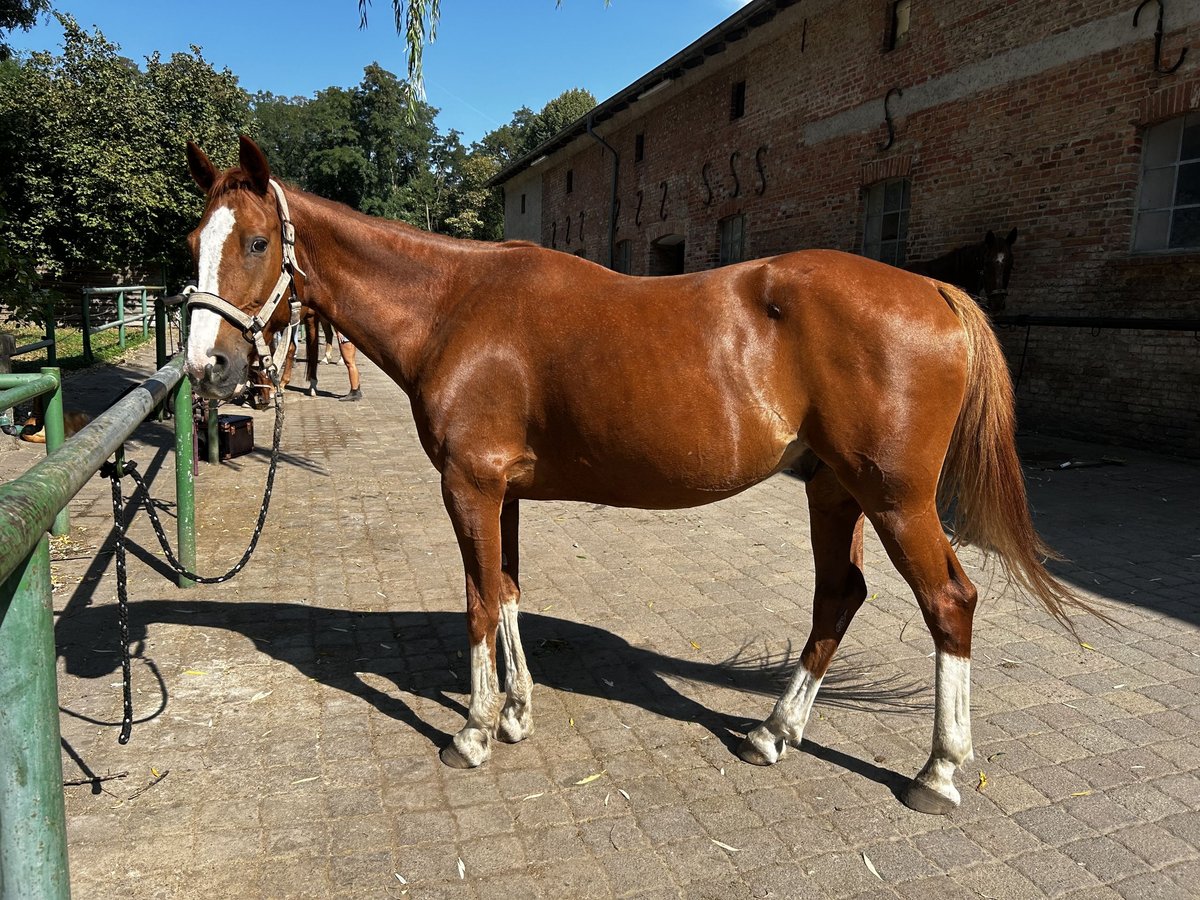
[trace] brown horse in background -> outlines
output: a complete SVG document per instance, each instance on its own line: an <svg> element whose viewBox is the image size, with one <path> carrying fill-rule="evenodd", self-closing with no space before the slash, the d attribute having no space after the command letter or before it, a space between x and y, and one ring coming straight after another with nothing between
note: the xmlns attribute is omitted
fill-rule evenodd
<svg viewBox="0 0 1200 900"><path fill-rule="evenodd" d="M990 312L999 312L1005 308L1009 282L1014 260L1012 248L1018 236L1018 230L1014 227L1003 241L989 230L982 242L963 246L928 261L911 263L906 266L908 270L958 286L970 294L981 299Z"/></svg>
<svg viewBox="0 0 1200 900"><path fill-rule="evenodd" d="M863 519L870 519L890 557L913 591L936 647L936 704L931 757L904 794L906 804L927 812L947 812L959 804L953 773L972 753L969 717L969 664L976 593L943 531L938 502L954 500L955 535L996 553L1010 575L1060 620L1079 600L1043 568L1046 550L1032 527L1014 437L1013 398L1006 363L983 311L961 290L854 255L810 250L677 277L637 278L527 243L490 244L450 239L366 215L271 180L269 164L255 143L243 137L239 167L221 173L193 143L187 149L192 176L208 196L204 217L189 239L198 262L200 291L253 315L271 290L291 273L304 303L330 321L408 393L422 446L438 471L465 568L472 685L468 719L441 755L450 766L478 766L491 755L494 738L513 743L532 734L532 685L518 630L520 501L554 499L658 509L689 507L729 497L788 467L805 474L816 572L812 629L791 682L766 720L747 735L738 753L753 764L772 764L798 743L832 655L867 595L863 569ZM227 397L244 381L253 352L240 330L207 307L193 309L186 368L203 397ZM495 668L498 642L507 657L507 682L502 693ZM270 334L287 323L282 303L266 327Z"/></svg>

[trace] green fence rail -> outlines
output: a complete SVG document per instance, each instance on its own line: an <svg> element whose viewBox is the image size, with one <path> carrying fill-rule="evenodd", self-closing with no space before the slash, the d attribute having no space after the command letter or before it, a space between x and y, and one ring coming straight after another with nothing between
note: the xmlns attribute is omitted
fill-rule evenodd
<svg viewBox="0 0 1200 900"><path fill-rule="evenodd" d="M84 361L90 364L94 359L90 338L95 334L114 328L118 328L118 346L123 349L126 345L126 329L131 324L140 323L143 338L148 337L150 320L155 319L155 310L150 307L151 293L161 295L166 289L162 286L133 285L129 286L94 288L83 288L80 309L81 315ZM91 302L95 297L116 296L116 319L92 327L91 322ZM131 314L127 308L127 300L139 302L138 310Z"/></svg>
<svg viewBox="0 0 1200 900"><path fill-rule="evenodd" d="M9 414L10 408L42 396L48 397L44 404L43 425L46 451L49 456L63 444L65 432L63 414L63 399L60 369L53 367L44 367L39 374L0 374L0 425L6 432L20 427L23 423L15 422ZM69 513L65 507L58 512L50 530L55 536L69 533Z"/></svg>
<svg viewBox="0 0 1200 900"><path fill-rule="evenodd" d="M192 518L194 429L190 383L183 375L182 353L24 474L0 487L0 900L56 900L70 896L60 743L48 530L71 499L152 412L174 392L179 561L191 571L195 566L194 522Z"/></svg>

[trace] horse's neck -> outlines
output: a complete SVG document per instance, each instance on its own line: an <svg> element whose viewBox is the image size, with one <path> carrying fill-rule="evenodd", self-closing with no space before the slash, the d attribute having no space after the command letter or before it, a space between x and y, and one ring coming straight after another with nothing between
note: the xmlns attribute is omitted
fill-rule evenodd
<svg viewBox="0 0 1200 900"><path fill-rule="evenodd" d="M299 263L305 272L305 302L410 392L417 381L426 341L448 302L448 256L453 253L452 245L440 238L387 221L360 216L343 207L300 192L288 192L296 228Z"/></svg>

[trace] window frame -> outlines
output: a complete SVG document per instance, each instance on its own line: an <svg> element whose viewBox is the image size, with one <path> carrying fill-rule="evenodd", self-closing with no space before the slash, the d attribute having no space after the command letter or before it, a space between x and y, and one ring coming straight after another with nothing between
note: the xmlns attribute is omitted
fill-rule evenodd
<svg viewBox="0 0 1200 900"><path fill-rule="evenodd" d="M1159 122L1144 129L1142 135L1142 153L1139 165L1139 177L1133 212L1130 252L1137 255L1193 253L1200 252L1200 231L1195 243L1171 246L1176 223L1176 214L1182 210L1192 211L1191 216L1200 216L1200 196L1193 202L1179 202L1180 172L1186 166L1192 169L1193 173L1200 174L1200 112L1194 111ZM1172 129L1177 129L1168 161L1153 164L1155 133L1164 134ZM1161 205L1147 199L1152 190L1150 183L1153 173L1169 173L1170 186L1166 193L1167 205ZM1152 216L1165 218L1165 228L1159 240L1149 239L1143 221ZM1189 128L1195 129L1193 154L1184 158L1186 133Z"/></svg>
<svg viewBox="0 0 1200 900"><path fill-rule="evenodd" d="M639 132L635 134L634 154L634 162L639 163L644 160L645 152L645 136L644 132Z"/></svg>
<svg viewBox="0 0 1200 900"><path fill-rule="evenodd" d="M718 266L721 267L745 261L746 257L746 216L741 212L718 220ZM733 223L737 223L736 234L733 229Z"/></svg>
<svg viewBox="0 0 1200 900"><path fill-rule="evenodd" d="M742 79L732 83L731 89L730 106L730 121L736 121L745 117L746 109L746 80Z"/></svg>
<svg viewBox="0 0 1200 900"><path fill-rule="evenodd" d="M900 49L908 44L910 39L912 6L911 0L890 0L888 8L888 27L885 44L885 50L889 52Z"/></svg>
<svg viewBox="0 0 1200 900"><path fill-rule="evenodd" d="M905 264L907 257L908 226L911 213L911 179L907 175L879 180L863 187L863 223L859 254L900 268ZM896 216L896 229L894 237L884 238L886 220L891 216ZM889 202L888 187L895 184L901 185L898 205ZM895 251L890 260L885 252L885 247L892 247ZM873 195L878 192L878 206L873 210ZM878 221L877 238L872 236L873 224Z"/></svg>

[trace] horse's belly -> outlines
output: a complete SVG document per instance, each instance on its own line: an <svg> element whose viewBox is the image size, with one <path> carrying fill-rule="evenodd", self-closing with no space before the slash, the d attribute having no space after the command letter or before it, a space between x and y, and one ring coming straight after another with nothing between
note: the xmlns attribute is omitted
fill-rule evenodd
<svg viewBox="0 0 1200 900"><path fill-rule="evenodd" d="M698 506L735 495L796 462L808 448L792 434L791 439L758 438L753 448L731 446L727 441L698 442L691 446L657 442L633 444L623 443L615 447L579 449L571 453L536 452L536 462L521 481L511 485L510 495L531 499L571 500L623 507L671 509Z"/></svg>

